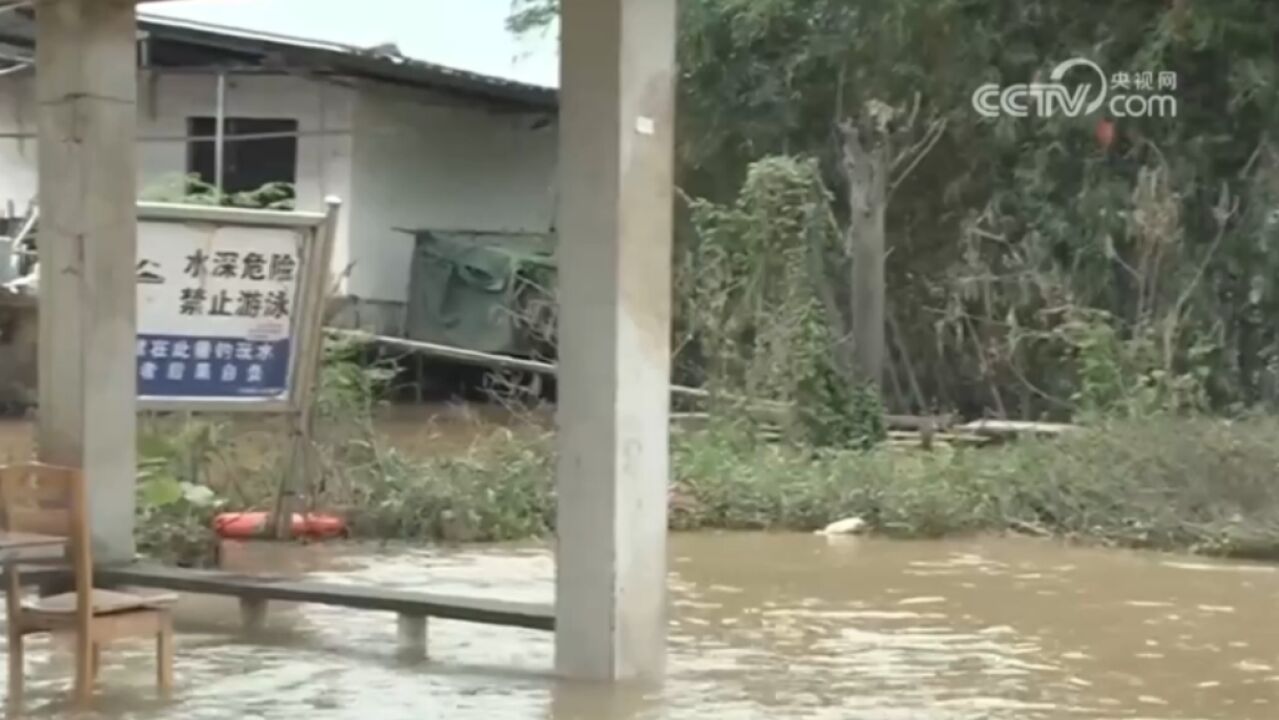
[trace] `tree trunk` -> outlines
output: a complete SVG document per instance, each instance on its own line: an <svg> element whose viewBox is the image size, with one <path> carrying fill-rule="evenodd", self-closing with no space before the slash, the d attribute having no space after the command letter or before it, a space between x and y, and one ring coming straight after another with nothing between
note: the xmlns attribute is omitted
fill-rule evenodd
<svg viewBox="0 0 1279 720"><path fill-rule="evenodd" d="M841 126L844 144L843 170L848 182L850 217L846 246L852 261L851 274L850 314L852 318L855 370L859 381L882 385L885 346L885 328L886 286L885 271L886 249L885 226L888 166L886 142L878 137L873 147L867 149L862 142L858 128L850 121Z"/></svg>

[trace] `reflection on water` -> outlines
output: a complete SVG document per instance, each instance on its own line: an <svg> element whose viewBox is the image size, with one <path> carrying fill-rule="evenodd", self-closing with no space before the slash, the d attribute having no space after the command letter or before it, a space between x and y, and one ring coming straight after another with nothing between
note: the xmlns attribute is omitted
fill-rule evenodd
<svg viewBox="0 0 1279 720"><path fill-rule="evenodd" d="M552 678L552 638L546 633L437 621L430 623L430 661L409 664L396 659L392 616L311 606L274 609L267 634L249 641L235 636L238 611L231 599L188 597L180 604L179 695L171 705L153 701L150 645L125 643L107 653L97 718L513 718L603 720L651 718L1009 719L1263 720L1279 716L1279 572L1275 568L1066 547L1006 539L950 543L900 543L790 535L693 535L673 537L669 678L660 691L562 684ZM542 548L382 549L365 546L234 546L224 554L232 568L298 573L333 582L369 583L499 598L545 601L552 595L552 560ZM32 716L57 717L69 681L65 655L36 640L30 666Z"/></svg>

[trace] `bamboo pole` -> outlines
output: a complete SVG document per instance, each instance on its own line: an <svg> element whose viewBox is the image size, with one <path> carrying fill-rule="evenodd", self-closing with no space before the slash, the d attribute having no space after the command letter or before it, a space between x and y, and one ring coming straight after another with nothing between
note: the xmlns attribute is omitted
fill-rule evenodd
<svg viewBox="0 0 1279 720"><path fill-rule="evenodd" d="M354 331L329 328L327 332L332 336L366 341L404 349L430 356L483 367L524 371L554 377L559 369L555 364L482 352L451 346ZM672 385L671 394L699 399L707 399L712 396L708 390ZM757 401L761 404L785 407L782 403L767 401Z"/></svg>
<svg viewBox="0 0 1279 720"><path fill-rule="evenodd" d="M996 438L1026 435L1057 436L1076 430L1078 426L1066 424L996 420L981 420L961 425L954 416L947 415L935 416L885 415L885 422L890 430L906 430L936 433L957 433L963 437L959 442L972 442L975 436ZM329 328L325 331L332 337L347 338L392 346L429 356L484 367L524 371L555 377L559 368L553 363L499 355L445 345L356 331ZM725 394L723 398L748 402L764 413L778 413L787 411L790 406L783 402L754 399ZM670 385L671 395L701 400L709 399L714 395L708 390L684 386ZM940 440L951 440L952 436L944 434L936 437Z"/></svg>

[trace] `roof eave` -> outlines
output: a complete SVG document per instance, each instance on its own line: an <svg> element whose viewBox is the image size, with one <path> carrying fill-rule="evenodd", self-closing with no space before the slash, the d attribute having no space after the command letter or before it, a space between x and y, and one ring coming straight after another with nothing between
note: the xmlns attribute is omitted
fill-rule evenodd
<svg viewBox="0 0 1279 720"><path fill-rule="evenodd" d="M231 52L277 55L292 65L302 65L340 74L348 74L412 86L433 88L456 94L537 111L554 111L559 107L557 90L449 68L416 60L364 54L357 48L335 44L276 38L255 33L230 29L202 27L195 24L143 16L138 25L160 39L191 43Z"/></svg>

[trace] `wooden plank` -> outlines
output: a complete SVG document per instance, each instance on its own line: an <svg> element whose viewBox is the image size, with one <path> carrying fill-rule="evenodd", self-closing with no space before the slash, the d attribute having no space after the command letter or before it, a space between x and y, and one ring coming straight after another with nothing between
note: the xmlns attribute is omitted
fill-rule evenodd
<svg viewBox="0 0 1279 720"><path fill-rule="evenodd" d="M931 442L969 444L982 445L991 443L994 439L990 437L974 434L962 434L938 432L931 435ZM895 441L910 441L918 444L923 442L925 435L917 431L901 430L888 430L888 439Z"/></svg>
<svg viewBox="0 0 1279 720"><path fill-rule="evenodd" d="M552 605L480 599L360 586L294 580L280 577L236 574L217 571L202 571L146 565L101 567L96 572L97 581L104 584L124 584L182 592L231 596L243 598L327 605L374 611L396 612L401 614L549 631L554 629L554 611Z"/></svg>
<svg viewBox="0 0 1279 720"><path fill-rule="evenodd" d="M177 601L176 595L170 593L158 594L134 594L94 588L92 592L93 611L95 615L115 613L131 610L154 609ZM31 603L24 605L24 609L36 613L51 615L72 615L76 612L78 599L76 593L69 592L53 596L41 598Z"/></svg>
<svg viewBox="0 0 1279 720"><path fill-rule="evenodd" d="M980 420L953 428L954 431L999 437L1024 434L1046 435L1057 436L1081 429L1079 426L1066 424L1003 420L989 420Z"/></svg>
<svg viewBox="0 0 1279 720"><path fill-rule="evenodd" d="M19 534L23 533L36 536L47 536L60 537L64 545L72 533L73 523L70 512L66 510L33 508L16 506L10 508L8 512L8 526L19 530Z"/></svg>
<svg viewBox="0 0 1279 720"><path fill-rule="evenodd" d="M20 549L46 546L59 547L67 544L68 540L65 534L55 534L39 533L28 531L14 531L0 530L0 550Z"/></svg>
<svg viewBox="0 0 1279 720"><path fill-rule="evenodd" d="M938 431L950 428L956 423L954 417L949 415L930 416L897 415L887 414L884 419L889 429L912 430L934 429Z"/></svg>

